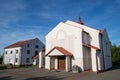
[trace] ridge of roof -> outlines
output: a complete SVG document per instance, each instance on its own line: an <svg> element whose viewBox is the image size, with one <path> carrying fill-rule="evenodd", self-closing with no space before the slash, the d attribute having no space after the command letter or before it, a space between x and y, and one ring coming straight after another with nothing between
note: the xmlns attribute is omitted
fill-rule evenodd
<svg viewBox="0 0 120 80"><path fill-rule="evenodd" d="M4 49L11 48L20 47L25 44L30 42L35 39L30 39L28 40L19 41L15 43L5 47Z"/></svg>
<svg viewBox="0 0 120 80"><path fill-rule="evenodd" d="M64 23L72 26L75 26L85 30L85 28L91 29L92 30L100 32L99 31L99 30L85 25L82 25L76 22L69 20L68 20Z"/></svg>

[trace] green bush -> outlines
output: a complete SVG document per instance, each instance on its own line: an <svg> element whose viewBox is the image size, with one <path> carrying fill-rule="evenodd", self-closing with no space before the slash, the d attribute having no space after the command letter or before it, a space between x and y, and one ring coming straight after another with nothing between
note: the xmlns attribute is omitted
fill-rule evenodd
<svg viewBox="0 0 120 80"><path fill-rule="evenodd" d="M0 70L7 69L7 65L0 65Z"/></svg>
<svg viewBox="0 0 120 80"><path fill-rule="evenodd" d="M120 46L112 45L111 44L111 48L112 60L113 65L117 65L120 64Z"/></svg>

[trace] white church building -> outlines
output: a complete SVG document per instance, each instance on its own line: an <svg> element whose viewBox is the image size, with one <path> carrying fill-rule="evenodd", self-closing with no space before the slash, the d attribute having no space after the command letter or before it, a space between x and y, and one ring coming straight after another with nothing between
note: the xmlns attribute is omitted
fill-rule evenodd
<svg viewBox="0 0 120 80"><path fill-rule="evenodd" d="M37 38L33 39L32 39L20 41L5 47L4 50L4 54L3 63L6 64L21 65L30 65L34 64L34 62L33 57L37 55L38 55L39 52L45 45ZM39 64L37 63L39 62L35 63L35 64Z"/></svg>
<svg viewBox="0 0 120 80"><path fill-rule="evenodd" d="M109 38L107 33L106 29L105 29L100 30L94 29L83 24L83 23L79 17L78 22L74 22L69 20L65 22L60 22L57 26L56 24L55 28L50 31L46 36L46 41L45 64L45 68L51 70L63 70L67 72L70 71L72 71L73 66L75 66L79 67L79 71L82 71L91 70L94 72L103 71L108 69L112 67L111 59L110 44Z"/></svg>

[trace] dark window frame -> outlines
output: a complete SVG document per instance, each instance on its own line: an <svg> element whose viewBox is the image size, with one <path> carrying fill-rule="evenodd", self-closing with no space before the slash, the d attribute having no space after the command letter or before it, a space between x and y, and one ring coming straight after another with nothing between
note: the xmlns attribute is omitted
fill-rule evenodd
<svg viewBox="0 0 120 80"><path fill-rule="evenodd" d="M30 47L30 44L27 44L27 47Z"/></svg>
<svg viewBox="0 0 120 80"><path fill-rule="evenodd" d="M9 52L5 51L5 55L6 54Z"/></svg>
<svg viewBox="0 0 120 80"><path fill-rule="evenodd" d="M26 58L26 62L29 63L30 62L30 58Z"/></svg>
<svg viewBox="0 0 120 80"><path fill-rule="evenodd" d="M30 54L30 50L27 50L27 54Z"/></svg>
<svg viewBox="0 0 120 80"><path fill-rule="evenodd" d="M15 50L16 53L18 53L18 50Z"/></svg>
<svg viewBox="0 0 120 80"><path fill-rule="evenodd" d="M15 58L15 62L17 63L18 62L18 58Z"/></svg>
<svg viewBox="0 0 120 80"><path fill-rule="evenodd" d="M38 50L39 46L40 45L35 45L35 49L36 47Z"/></svg>
<svg viewBox="0 0 120 80"><path fill-rule="evenodd" d="M12 54L13 53L12 49L10 53Z"/></svg>
<svg viewBox="0 0 120 80"><path fill-rule="evenodd" d="M35 51L35 55L36 55L40 52L37 51Z"/></svg>

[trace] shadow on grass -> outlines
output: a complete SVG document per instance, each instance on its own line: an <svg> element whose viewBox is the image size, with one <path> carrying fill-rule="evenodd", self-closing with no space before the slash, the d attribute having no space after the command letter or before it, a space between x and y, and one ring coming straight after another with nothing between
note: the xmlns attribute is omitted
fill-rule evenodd
<svg viewBox="0 0 120 80"><path fill-rule="evenodd" d="M5 77L0 77L0 80L12 80L14 79L10 76L3 76Z"/></svg>
<svg viewBox="0 0 120 80"><path fill-rule="evenodd" d="M46 76L42 77L37 77L25 79L26 80L62 80L64 78L58 78L54 76Z"/></svg>
<svg viewBox="0 0 120 80"><path fill-rule="evenodd" d="M120 64L116 64L118 65L112 65L112 68L109 69L102 72L110 71L115 70L116 70L120 69Z"/></svg>
<svg viewBox="0 0 120 80"><path fill-rule="evenodd" d="M113 65L111 69L112 70L120 69L120 64L116 65Z"/></svg>

